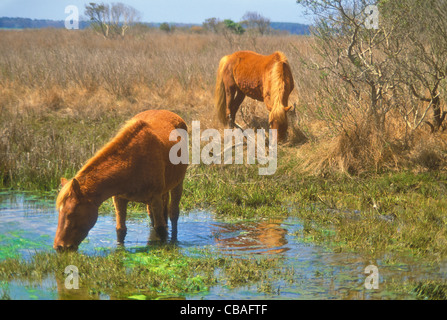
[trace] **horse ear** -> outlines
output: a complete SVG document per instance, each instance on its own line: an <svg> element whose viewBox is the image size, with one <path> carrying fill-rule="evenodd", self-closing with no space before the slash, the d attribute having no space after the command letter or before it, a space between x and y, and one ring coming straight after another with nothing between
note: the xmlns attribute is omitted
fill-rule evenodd
<svg viewBox="0 0 447 320"><path fill-rule="evenodd" d="M75 195L78 199L81 198L82 194L80 187L80 185L77 179L75 178L73 178L72 183L72 189Z"/></svg>
<svg viewBox="0 0 447 320"><path fill-rule="evenodd" d="M60 183L61 187L65 186L65 184L69 181L65 178L63 177L62 176L61 181Z"/></svg>
<svg viewBox="0 0 447 320"><path fill-rule="evenodd" d="M291 105L287 107L284 107L285 112L287 112L293 108L293 106Z"/></svg>

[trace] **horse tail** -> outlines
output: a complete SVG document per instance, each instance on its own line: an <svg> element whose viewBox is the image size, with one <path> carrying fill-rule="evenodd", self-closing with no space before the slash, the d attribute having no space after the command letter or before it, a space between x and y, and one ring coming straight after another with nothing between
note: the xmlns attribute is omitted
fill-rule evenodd
<svg viewBox="0 0 447 320"><path fill-rule="evenodd" d="M227 55L220 60L218 71L217 74L215 93L215 108L217 115L218 119L222 124L227 125L228 121L226 113L226 99L225 88L223 80L223 71L227 61Z"/></svg>

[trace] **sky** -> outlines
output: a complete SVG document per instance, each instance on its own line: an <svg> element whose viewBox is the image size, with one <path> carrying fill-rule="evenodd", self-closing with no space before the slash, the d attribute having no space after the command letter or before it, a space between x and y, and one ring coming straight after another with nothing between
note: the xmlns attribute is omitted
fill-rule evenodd
<svg viewBox="0 0 447 320"><path fill-rule="evenodd" d="M84 5L89 2L106 3L121 2L131 6L138 10L141 14L141 22L167 22L190 23L200 24L209 18L214 17L221 19L231 19L234 21L240 21L243 15L248 11L254 11L269 19L273 22L280 22L311 23L311 19L304 14L302 9L296 2L296 0L118 0L112 1L100 0L0 0L0 17L18 17L38 19L64 20L70 14L65 12L65 7L69 5L74 5L78 7L81 18L84 12Z"/></svg>

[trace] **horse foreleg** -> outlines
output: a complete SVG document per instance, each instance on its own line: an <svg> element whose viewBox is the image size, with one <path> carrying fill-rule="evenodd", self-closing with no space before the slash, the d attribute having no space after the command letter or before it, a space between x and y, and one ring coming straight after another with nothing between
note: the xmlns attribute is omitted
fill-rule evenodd
<svg viewBox="0 0 447 320"><path fill-rule="evenodd" d="M127 209L128 200L115 196L113 198L113 202L115 207L116 215L116 225L117 243L119 244L123 244L127 233L126 221Z"/></svg>
<svg viewBox="0 0 447 320"><path fill-rule="evenodd" d="M164 215L163 196L154 196L152 200L148 207L148 211L151 219L152 225L157 235L160 240L165 240L167 237L167 222Z"/></svg>
<svg viewBox="0 0 447 320"><path fill-rule="evenodd" d="M169 193L167 193L162 196L163 206L163 216L166 223L167 225L168 213L169 197ZM147 205L147 209L148 215L151 221L151 226L154 226L154 217L151 213L150 205Z"/></svg>

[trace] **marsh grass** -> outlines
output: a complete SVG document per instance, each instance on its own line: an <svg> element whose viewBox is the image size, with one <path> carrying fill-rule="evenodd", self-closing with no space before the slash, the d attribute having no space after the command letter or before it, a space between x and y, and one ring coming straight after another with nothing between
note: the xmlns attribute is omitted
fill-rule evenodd
<svg viewBox="0 0 447 320"><path fill-rule="evenodd" d="M8 259L0 262L0 281L9 281L13 279L24 279L37 284L49 276L54 276L56 281L59 295L66 298L91 299L98 299L102 294L114 299L132 299L181 298L193 294L199 294L206 295L210 288L218 283L230 288L234 288L246 286L255 286L260 293L271 294L276 285L277 281L293 281L293 270L289 268L279 268L280 260L267 258L234 258L227 256L217 256L205 250L192 256L183 250L170 246L162 246L148 251L130 252L123 250L118 250L106 256L89 256L76 254L37 253L28 261L17 259ZM79 271L79 291L66 289L64 283L66 275L64 271L67 265L75 265ZM6 298L8 294L6 285L2 290L2 295Z"/></svg>
<svg viewBox="0 0 447 320"><path fill-rule="evenodd" d="M435 281L428 281L424 282L420 282L413 288L413 292L416 294L419 299L442 300L447 300L447 283L444 281L440 283Z"/></svg>
<svg viewBox="0 0 447 320"><path fill-rule="evenodd" d="M0 147L2 154L0 180L3 187L10 186L26 190L51 190L57 188L60 182L60 177L67 176L73 176L86 160L94 154L97 149L110 139L110 132L116 131L126 119L119 117L111 117L106 121L102 118L92 118L86 117L79 121L64 117L59 117L53 114L38 113L30 112L25 115L9 113L7 111L2 113L3 123Z"/></svg>
<svg viewBox="0 0 447 320"><path fill-rule="evenodd" d="M379 131L370 126L359 111L352 109L348 113L343 111L351 105L350 96L343 96L344 103L333 105L331 98L342 90L337 83L330 83L317 71L308 68L309 63L316 59L312 38L301 36L262 36L254 42L250 37L236 37L230 46L223 35L176 32L169 34L154 31L131 34L123 39L105 39L90 30L75 31L43 29L45 30L2 31L0 39L0 186L44 190L57 189L60 175L69 175L115 134L120 125L138 112L149 109L168 109L179 114L189 124L194 120L200 120L202 128L222 128L214 118L213 103L216 69L220 58L236 50L252 50L267 54L280 49L287 56L292 69L296 87L289 100L296 107L290 114L289 146L300 164L293 167L301 172L316 175L340 172L355 175L373 171L377 172L406 169L421 171L442 170L445 166L447 145L444 131L432 135L423 128L408 133L398 112L390 112L383 130ZM237 121L245 125L266 126L267 111L264 104L247 98L242 105L243 114L238 114ZM325 85L330 86L330 91L323 90Z"/></svg>
<svg viewBox="0 0 447 320"><path fill-rule="evenodd" d="M296 235L304 240L326 245L337 251L351 251L362 252L371 256L379 256L385 253L406 254L442 261L447 255L447 201L445 197L447 190L447 175L442 172L429 172L417 174L407 171L351 176L340 174L323 177L302 174L293 167L299 165L299 161L293 160L290 151L294 149L284 148L280 150L277 173L272 176L258 176L256 166L192 166L188 172L183 205L185 211L200 206L214 211L221 216L245 218L298 216L303 221L303 229Z"/></svg>
<svg viewBox="0 0 447 320"><path fill-rule="evenodd" d="M255 165L191 165L188 170L181 210L190 210L197 207L208 208L222 217L243 218L299 216L305 228L296 235L302 240L325 245L337 251L352 250L378 256L384 252L409 254L437 261L445 259L447 251L447 219L446 132L432 134L423 126L409 135L397 113L389 112L384 131L373 130L353 108L349 114L341 112L346 105L331 105L331 96L339 93L334 82L326 93L319 89L323 77L319 72L306 68L302 62L315 58L311 38L290 36L261 37L255 42L243 37L235 38L231 45L220 35L152 32L133 35L121 40L107 40L89 31L72 32L65 30L26 30L21 32L1 31L0 46L0 187L30 190L50 190L56 195L61 176L71 178L94 153L113 137L123 123L140 111L151 109L168 109L179 114L189 124L194 120L200 120L202 129L214 127L222 130L213 117L213 98L216 67L221 57L234 51L248 49L267 54L277 50L284 51L291 65L296 87L291 97L295 110L291 118L291 142L279 147L277 172L272 176L259 176ZM248 100L241 106L247 111L240 123L253 123L266 117L265 105ZM125 268L116 261L109 268ZM104 211L113 211L109 202ZM45 263L42 256L34 264ZM350 97L343 96L348 106Z"/></svg>
<svg viewBox="0 0 447 320"><path fill-rule="evenodd" d="M257 166L251 165L238 165L234 167L230 165L214 166L197 165L191 167L187 174L187 178L185 184L185 200L183 203L185 209L187 210L199 207L210 208L220 216L238 217L241 218L251 218L261 216L277 217L287 215L287 211L282 203L283 195L280 188L276 185L271 183L268 179L260 179L258 175L258 170Z"/></svg>

